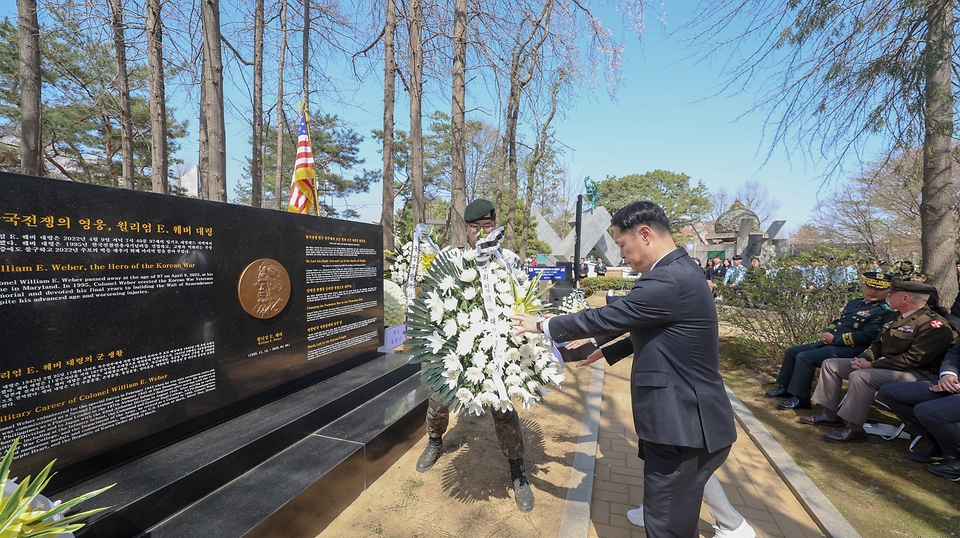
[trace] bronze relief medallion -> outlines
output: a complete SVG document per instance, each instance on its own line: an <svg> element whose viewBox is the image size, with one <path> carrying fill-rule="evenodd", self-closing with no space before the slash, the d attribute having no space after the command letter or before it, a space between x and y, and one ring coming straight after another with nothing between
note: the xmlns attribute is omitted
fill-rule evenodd
<svg viewBox="0 0 960 538"><path fill-rule="evenodd" d="M250 263L244 270L240 277L238 284L238 296L243 309L252 316L259 319L269 319L279 314L285 307L290 297L291 285L287 270L278 262L271 259L263 258Z"/></svg>

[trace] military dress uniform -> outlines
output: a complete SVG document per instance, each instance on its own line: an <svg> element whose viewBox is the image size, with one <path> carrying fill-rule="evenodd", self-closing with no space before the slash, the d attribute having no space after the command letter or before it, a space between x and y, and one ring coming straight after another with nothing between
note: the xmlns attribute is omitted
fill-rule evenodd
<svg viewBox="0 0 960 538"><path fill-rule="evenodd" d="M861 297L848 302L839 317L823 330L834 335L834 345L817 342L791 347L786 350L781 368L776 380L779 385L786 388L786 392L802 401L810 400L811 387L816 368L821 366L824 360L832 358L853 358L862 353L880 333L886 316L893 312L885 300L871 303Z"/></svg>
<svg viewBox="0 0 960 538"><path fill-rule="evenodd" d="M835 358L853 358L860 354L880 333L885 319L893 310L886 302L885 297L875 302L869 302L862 297L848 302L838 318L832 321L822 332L827 332L833 335L833 345L826 344L821 341L792 347L786 350L781 368L776 379L779 388L765 393L769 397L793 396L790 400L780 403L777 407L783 409L810 409L810 391L816 368L821 366L825 360ZM878 290L887 290L891 284L891 278L883 272L866 272L862 276L865 285Z"/></svg>
<svg viewBox="0 0 960 538"><path fill-rule="evenodd" d="M828 409L837 410L837 415L847 422L858 425L864 424L876 393L880 386L893 382L933 381L937 379L939 367L946 352L958 338L947 320L925 305L904 318L898 313L888 315L880 336L858 356L871 362L872 368L855 370L850 359L830 359L824 362L817 387L812 399ZM840 407L842 380L849 379L849 387L842 405Z"/></svg>

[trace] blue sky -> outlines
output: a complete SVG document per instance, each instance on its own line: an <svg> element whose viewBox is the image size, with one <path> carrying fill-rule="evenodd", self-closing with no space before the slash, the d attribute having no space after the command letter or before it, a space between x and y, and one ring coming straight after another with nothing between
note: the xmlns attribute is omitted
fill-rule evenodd
<svg viewBox="0 0 960 538"><path fill-rule="evenodd" d="M555 138L568 148L564 157L570 177L577 179L590 175L594 180L661 169L685 173L713 190L723 187L731 192L748 179L761 181L782 206L773 218L786 220L788 233L808 221L819 197L830 195L830 188L820 189L828 163L808 161L799 152L771 146L763 136L764 112L748 112L757 96L758 84L737 95L715 96L722 81L716 64L695 61L670 33L684 23L695 0L664 2L669 12L665 26L658 21L658 13L647 11L647 30L641 43L635 36L626 36L622 67L623 80L614 103L602 87L590 88L555 121ZM382 76L375 70L372 76L334 106L324 99L325 88L311 103L311 110L340 115L368 139L371 130L382 126ZM249 151L250 130L246 122L228 113L228 196L232 199ZM380 184L374 184L370 193L334 202L337 208L352 207L358 210L363 221L377 221L380 215ZM189 163L196 163L197 133L196 106L177 105L179 118L190 121L190 140L185 140L179 156ZM424 108L425 117L435 108L449 112L449 80L429 80ZM471 117L498 124L500 119L489 114L492 109L486 89L477 85L468 87L467 110L479 107L483 112L473 112ZM366 168L378 168L381 158L374 143L366 139L361 152ZM397 106L398 128L407 129L406 94L398 83ZM0 8L0 15L15 18L15 5ZM616 29L620 19L610 11L607 23ZM237 89L231 93L240 104L247 100ZM858 170L857 162L847 161L847 170ZM298 80L289 80L289 87L299 87ZM344 86L354 87L358 83L351 81Z"/></svg>

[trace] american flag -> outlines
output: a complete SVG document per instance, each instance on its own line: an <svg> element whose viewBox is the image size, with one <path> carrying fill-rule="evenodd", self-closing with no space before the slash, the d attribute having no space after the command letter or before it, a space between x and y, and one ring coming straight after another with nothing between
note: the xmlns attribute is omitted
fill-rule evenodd
<svg viewBox="0 0 960 538"><path fill-rule="evenodd" d="M315 193L313 183L316 177L312 152L309 136L308 120L305 103L301 103L297 150L293 180L291 184L290 197L288 205L288 211L304 214L309 214L315 204Z"/></svg>

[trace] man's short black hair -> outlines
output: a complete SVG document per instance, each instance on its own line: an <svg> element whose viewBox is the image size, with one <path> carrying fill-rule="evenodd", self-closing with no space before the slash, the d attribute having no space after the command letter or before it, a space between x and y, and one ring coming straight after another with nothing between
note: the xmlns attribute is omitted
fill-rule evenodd
<svg viewBox="0 0 960 538"><path fill-rule="evenodd" d="M743 259L741 255L736 255L731 259L736 260L741 260Z"/></svg>
<svg viewBox="0 0 960 538"><path fill-rule="evenodd" d="M618 227L623 230L628 230L641 225L646 225L660 234L671 235L669 222L664 211L658 204L648 201L638 201L627 205L618 210L611 219L611 224Z"/></svg>

